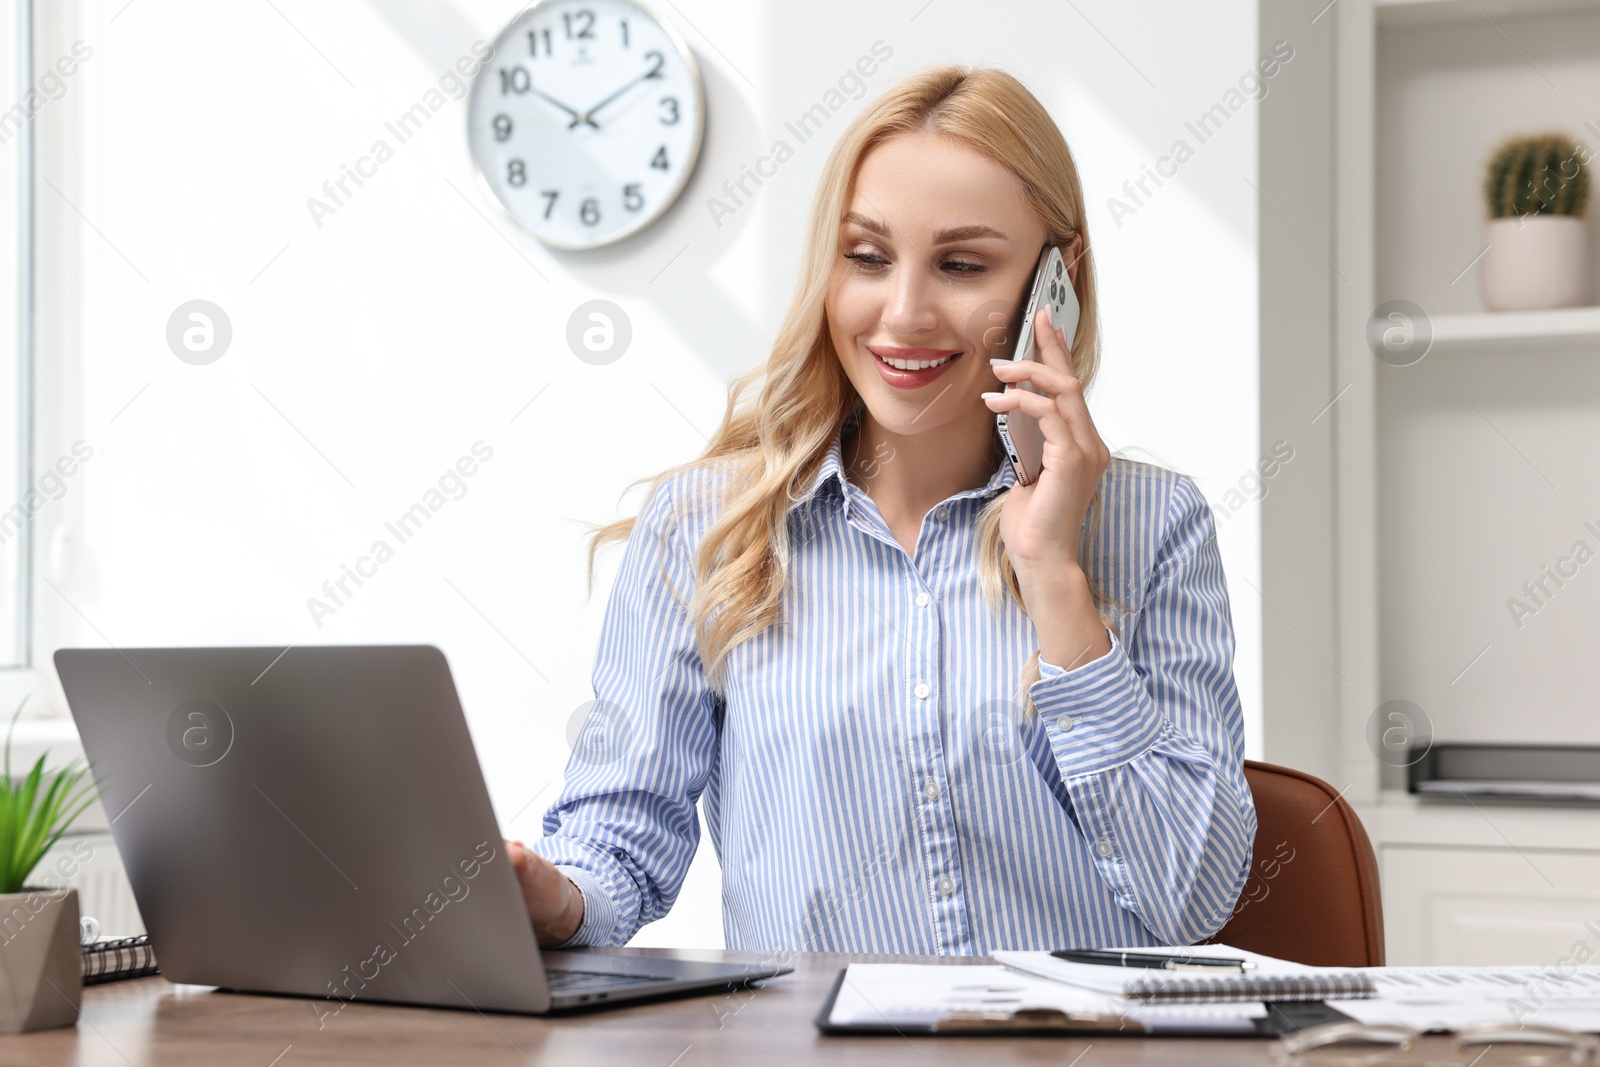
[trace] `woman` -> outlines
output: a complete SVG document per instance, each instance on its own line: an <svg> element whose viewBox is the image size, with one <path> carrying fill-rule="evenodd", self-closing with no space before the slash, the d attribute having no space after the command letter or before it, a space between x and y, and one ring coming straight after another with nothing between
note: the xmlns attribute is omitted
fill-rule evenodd
<svg viewBox="0 0 1600 1067"><path fill-rule="evenodd" d="M852 122L826 163L815 202L798 292L765 366L733 382L723 423L701 458L657 476L640 517L599 529L589 555L605 539L628 537L593 676L597 701L538 842L507 843L541 944L618 945L671 908L699 840L699 798L722 866L727 947L981 955L993 949L1191 943L1217 931L1230 913L1248 870L1257 819L1242 771L1243 719L1231 669L1234 635L1209 506L1188 476L1110 456L1082 400L1099 364L1094 278L1080 185L1066 142L1038 101L1008 74L941 67L899 83ZM1083 313L1071 342L1039 316L1039 361L1009 364L997 324L1020 304L1044 245L1062 248ZM1019 410L1040 420L1047 441L1040 479L1020 487L997 441L994 414ZM754 405L736 403L764 375Z"/></svg>

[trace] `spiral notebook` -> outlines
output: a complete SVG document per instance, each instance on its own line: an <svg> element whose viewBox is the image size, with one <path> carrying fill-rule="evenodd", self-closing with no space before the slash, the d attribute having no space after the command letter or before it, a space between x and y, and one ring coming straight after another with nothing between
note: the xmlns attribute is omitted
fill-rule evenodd
<svg viewBox="0 0 1600 1067"><path fill-rule="evenodd" d="M91 985L151 975L159 973L153 949L146 934L133 937L104 937L82 946L83 985Z"/></svg>
<svg viewBox="0 0 1600 1067"><path fill-rule="evenodd" d="M1202 975L1071 962L1042 951L996 951L991 954L997 962L1018 971L1084 989L1149 1004L1216 1003L1259 1001L1283 1002L1370 998L1377 995L1377 986L1371 974L1363 969L1314 967L1218 945L1184 949L1198 956L1244 958L1255 965L1251 972ZM1150 951L1130 947L1129 951Z"/></svg>

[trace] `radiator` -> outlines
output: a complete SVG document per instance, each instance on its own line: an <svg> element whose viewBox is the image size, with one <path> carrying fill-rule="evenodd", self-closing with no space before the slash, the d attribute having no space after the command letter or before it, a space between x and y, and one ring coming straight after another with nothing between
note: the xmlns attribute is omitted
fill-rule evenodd
<svg viewBox="0 0 1600 1067"><path fill-rule="evenodd" d="M87 833L63 836L46 854L28 880L30 885L53 886L70 886L78 891L81 915L93 917L99 921L102 936L130 936L146 932L112 836L106 833Z"/></svg>

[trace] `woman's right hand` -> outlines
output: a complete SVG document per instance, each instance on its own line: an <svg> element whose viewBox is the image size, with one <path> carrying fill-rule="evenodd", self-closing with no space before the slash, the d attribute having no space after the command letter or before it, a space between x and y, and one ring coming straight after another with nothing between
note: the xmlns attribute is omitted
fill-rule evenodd
<svg viewBox="0 0 1600 1067"><path fill-rule="evenodd" d="M581 925L584 914L584 900L577 886L547 859L529 849L522 842L509 840L505 842L539 945L550 946L561 944L573 936Z"/></svg>

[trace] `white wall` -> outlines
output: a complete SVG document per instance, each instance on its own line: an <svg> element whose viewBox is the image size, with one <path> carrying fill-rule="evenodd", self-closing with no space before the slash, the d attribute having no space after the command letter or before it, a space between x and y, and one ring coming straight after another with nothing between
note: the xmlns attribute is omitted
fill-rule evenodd
<svg viewBox="0 0 1600 1067"><path fill-rule="evenodd" d="M827 146L866 99L852 102L733 218L717 228L704 203L880 39L895 53L869 92L931 62L1002 64L1032 86L1064 126L1086 183L1103 290L1104 376L1091 402L1104 437L1193 474L1215 503L1240 645L1236 667L1256 755L1261 745L1257 506L1225 499L1269 447L1257 435L1256 106L1248 102L1203 146L1183 125L1220 101L1259 57L1253 3L987 3L983 23L958 2L756 4L694 0L659 5L694 47L705 73L710 126L698 173L667 219L623 246L585 255L551 253L497 217L475 187L465 146L465 102L451 103L320 229L304 205L478 39L491 40L514 7L483 2L217 4L80 0L52 7L43 50L53 55L82 38L95 49L52 114L40 169L44 264L47 459L81 439L95 451L40 523L51 556L39 602L49 645L436 642L449 655L506 834L535 837L566 760L568 717L587 698L596 637L618 552L604 557L594 598L584 596L580 524L633 512L640 496L617 500L626 483L697 453L720 413L728 376L761 360L793 286L800 228ZM315 626L305 604L480 438L495 454L448 505L334 616ZM674 915L640 933L638 944L721 945L716 863L705 846ZM632 348L608 367L579 362L563 342L570 310L596 295L621 303L634 323ZM209 367L180 363L164 344L168 315L195 297L215 301L232 319L232 348ZM1118 227L1106 202L1183 137L1195 156Z"/></svg>

